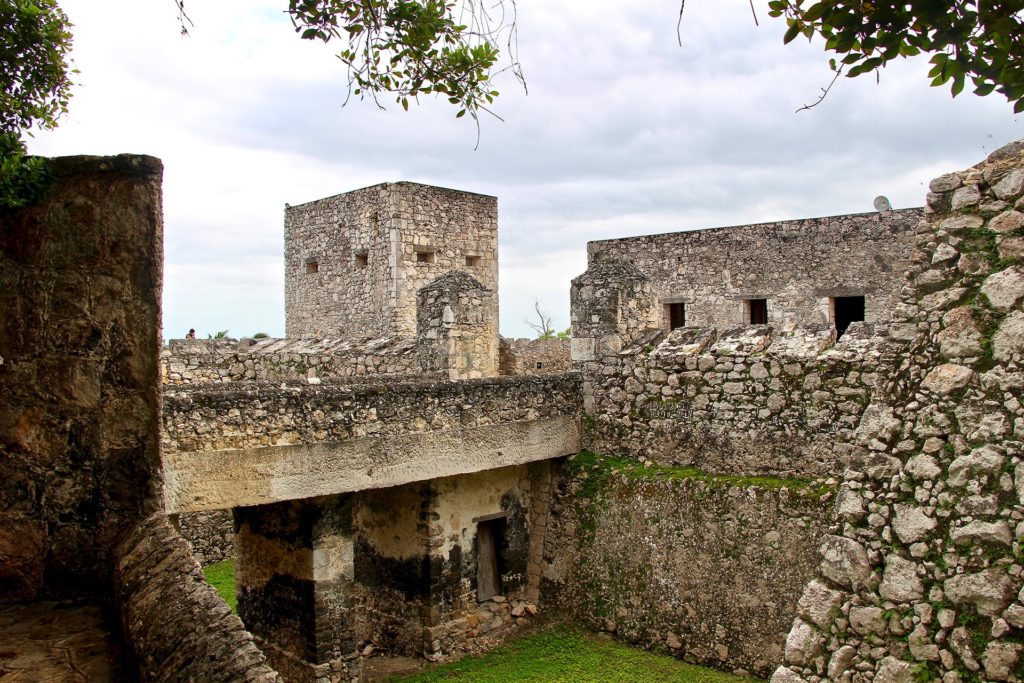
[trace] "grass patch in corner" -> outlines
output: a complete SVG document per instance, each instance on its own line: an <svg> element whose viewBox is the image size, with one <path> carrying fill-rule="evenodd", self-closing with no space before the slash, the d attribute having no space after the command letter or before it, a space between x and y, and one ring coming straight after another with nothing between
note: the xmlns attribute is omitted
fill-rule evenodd
<svg viewBox="0 0 1024 683"><path fill-rule="evenodd" d="M237 606L235 572L235 559L229 559L204 567L203 572L206 579L218 592L231 609L233 613L237 613Z"/></svg>
<svg viewBox="0 0 1024 683"><path fill-rule="evenodd" d="M484 655L469 657L409 676L390 678L391 683L428 683L454 681L481 683L636 683L651 681L670 683L748 683L755 680L685 663L672 657L639 650L571 628L562 626L515 640Z"/></svg>
<svg viewBox="0 0 1024 683"><path fill-rule="evenodd" d="M655 465L646 467L635 460L595 454L589 451L583 451L572 460L573 466L577 471L600 472L606 476L610 474L622 475L632 480L665 479L678 480L696 480L706 482L714 488L731 487L747 487L751 486L771 490L788 489L800 497L817 499L826 494L835 492L836 487L801 478L781 478L765 476L750 476L726 475L710 473L695 467L678 467Z"/></svg>

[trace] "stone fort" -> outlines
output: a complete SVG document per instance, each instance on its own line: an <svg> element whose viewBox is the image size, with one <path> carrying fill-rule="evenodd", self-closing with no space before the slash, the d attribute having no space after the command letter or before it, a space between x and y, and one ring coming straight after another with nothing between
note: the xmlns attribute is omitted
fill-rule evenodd
<svg viewBox="0 0 1024 683"><path fill-rule="evenodd" d="M287 333L285 339L160 342L162 227L159 160L135 156L53 159L54 184L45 203L0 214L0 294L6 314L0 324L0 618L15 649L0 656L0 672L66 668L70 651L100 653L74 666L87 679L357 681L370 650L440 659L478 648L486 634L515 631L543 614L691 661L786 682L1024 681L1024 465L1021 454L1024 324L1024 143L1013 143L972 168L933 179L923 208L591 242L587 270L571 282L572 340L505 340L497 332L497 203L495 198L409 183L384 184L285 209ZM200 563L236 557L237 617L202 578ZM62 636L60 644L18 634L41 622Z"/></svg>

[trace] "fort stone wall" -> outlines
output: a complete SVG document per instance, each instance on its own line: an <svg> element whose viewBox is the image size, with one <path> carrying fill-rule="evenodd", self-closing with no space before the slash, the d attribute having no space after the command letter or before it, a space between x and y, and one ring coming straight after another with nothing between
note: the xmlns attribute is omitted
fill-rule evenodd
<svg viewBox="0 0 1024 683"><path fill-rule="evenodd" d="M141 518L159 508L159 405L157 355L159 344L162 259L161 162L151 157L125 155L116 157L65 157L47 162L54 179L45 200L19 210L0 212L0 409L0 599L30 599L42 595L58 597L95 596L98 586L108 586L112 552L117 539Z"/></svg>
<svg viewBox="0 0 1024 683"><path fill-rule="evenodd" d="M585 404L589 430L586 445L593 451L671 466L694 466L714 473L792 477L827 477L840 474L845 467L868 454L872 445L858 442L862 421L874 422L880 418L866 410L880 377L906 345L890 338L888 328L858 322L836 343L834 329L825 325L778 331L769 326L753 326L721 331L704 328L682 328L667 334L658 330L638 338L625 350L583 363ZM888 434L886 444L897 435Z"/></svg>
<svg viewBox="0 0 1024 683"><path fill-rule="evenodd" d="M238 619L203 577L186 543L170 525L161 508L159 436L160 403L158 363L162 258L161 162L151 157L123 155L115 157L66 157L46 161L50 184L41 202L0 214L0 373L0 601L60 600L101 605L117 644L114 652L97 652L88 636L64 632L52 603L43 603L50 632L30 636L61 639L51 655L67 662L67 681L86 677L77 663L106 655L118 658L110 667L116 677L144 681L191 680L243 680L262 683L280 681ZM42 672L32 669L33 652L15 638L5 644L5 663L20 660L11 675L35 681Z"/></svg>
<svg viewBox="0 0 1024 683"><path fill-rule="evenodd" d="M497 293L497 202L494 197L405 182L381 184L285 209L285 270L286 336L325 338L413 337L416 333L416 294L419 289L450 270L465 270L489 289Z"/></svg>
<svg viewBox="0 0 1024 683"><path fill-rule="evenodd" d="M591 265L611 258L631 263L648 277L658 298L659 327L670 328L669 304L682 304L686 326L725 328L751 323L749 300L767 300L767 323L778 326L832 322L834 297L864 296L864 321L881 323L891 319L913 244L913 227L923 214L919 208L903 210L786 221L588 242L588 258Z"/></svg>
<svg viewBox="0 0 1024 683"><path fill-rule="evenodd" d="M934 179L930 184L926 219L918 224L907 286L902 289L897 324L915 331L908 353L899 359L890 377L874 393L869 409L887 417L873 426L881 444L871 462L845 470L836 506L842 525L821 542L818 576L806 586L785 645L785 665L774 672L773 683L832 680L886 683L914 680L973 681L1014 681L1023 678L1024 574L1020 553L1024 523L1024 410L1021 360L1024 356L1024 270L1020 267L1024 234L1024 141L997 150L978 166ZM900 441L886 443L886 433L899 433Z"/></svg>
<svg viewBox="0 0 1024 683"><path fill-rule="evenodd" d="M586 452L573 458L558 474L544 554L543 607L632 644L655 648L692 662L763 676L769 675L783 658L785 640L805 584L816 574L818 544L831 527L836 486L799 480L713 475L696 469L642 464L630 458L611 458Z"/></svg>

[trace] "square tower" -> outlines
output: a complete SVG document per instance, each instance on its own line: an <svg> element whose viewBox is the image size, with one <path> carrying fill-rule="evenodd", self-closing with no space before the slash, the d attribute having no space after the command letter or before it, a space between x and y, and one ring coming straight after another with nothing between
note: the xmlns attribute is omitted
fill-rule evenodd
<svg viewBox="0 0 1024 683"><path fill-rule="evenodd" d="M495 293L498 285L497 201L496 197L407 182L380 184L285 209L285 272L286 336L352 339L370 337L412 337L417 333L416 290L449 271L464 270Z"/></svg>

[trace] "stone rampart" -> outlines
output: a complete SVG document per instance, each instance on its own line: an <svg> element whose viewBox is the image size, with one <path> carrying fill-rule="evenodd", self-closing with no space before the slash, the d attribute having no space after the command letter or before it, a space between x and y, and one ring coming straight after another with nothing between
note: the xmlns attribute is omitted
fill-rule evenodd
<svg viewBox="0 0 1024 683"><path fill-rule="evenodd" d="M548 527L543 584L544 606L631 643L664 650L689 661L766 675L782 660L784 644L804 584L815 575L818 542L829 531L835 487L797 481L715 476L692 469L641 466L633 460L598 457L585 453L572 459L560 478Z"/></svg>
<svg viewBox="0 0 1024 683"><path fill-rule="evenodd" d="M250 381L274 381L313 378L342 378L353 381L375 381L383 376L403 376L422 375L414 339L379 338L358 340L327 339L193 340L171 340L161 354L161 376L164 384L190 384Z"/></svg>
<svg viewBox="0 0 1024 683"><path fill-rule="evenodd" d="M157 513L140 522L117 548L114 581L122 632L136 666L135 673L139 681L240 681L263 683L282 680L268 664L239 619L205 580L185 541L175 532L163 514Z"/></svg>
<svg viewBox="0 0 1024 683"><path fill-rule="evenodd" d="M702 328L681 328L669 334L654 332L636 339L621 353L608 352L585 365L585 407L589 426L588 447L603 454L627 456L668 466L695 466L714 473L817 477L837 476L845 467L881 445L858 442L859 429L882 368L890 366L905 344L889 338L887 330L856 322L837 344L830 326L806 327L781 333L768 326L752 326L719 332Z"/></svg>
<svg viewBox="0 0 1024 683"><path fill-rule="evenodd" d="M571 370L570 339L529 339L521 338L511 339L502 337L499 341L499 371L501 375L535 375L567 372Z"/></svg>
<svg viewBox="0 0 1024 683"><path fill-rule="evenodd" d="M163 442L165 493L168 512L186 512L248 505L389 486L546 459L579 451L580 377L574 373L538 377L497 378L451 382L412 382L368 386L245 383L183 387L164 392Z"/></svg>
<svg viewBox="0 0 1024 683"><path fill-rule="evenodd" d="M891 319L913 244L914 226L922 214L921 208L797 220L588 242L588 255L591 266L612 259L633 264L649 278L659 304L682 303L685 307L685 325L724 328L751 322L744 301L767 298L767 323L776 325L829 323L831 297L864 296L866 322L886 322ZM661 325L667 329L670 321L664 310L659 311Z"/></svg>

